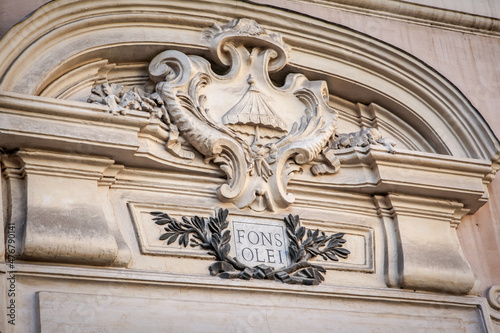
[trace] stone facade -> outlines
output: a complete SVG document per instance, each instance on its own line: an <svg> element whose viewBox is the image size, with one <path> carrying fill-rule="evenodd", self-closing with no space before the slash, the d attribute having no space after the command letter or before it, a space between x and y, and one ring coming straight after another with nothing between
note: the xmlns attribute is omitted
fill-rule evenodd
<svg viewBox="0 0 500 333"><path fill-rule="evenodd" d="M57 0L46 4L10 30L0 42L0 141L2 170L3 258L2 332L54 332L231 331L403 331L500 332L499 222L497 212L500 202L495 174L499 166L499 124L494 114L499 96L488 93L497 80L494 53L498 46L499 19L479 13L474 7L460 14L455 7L430 8L425 3L359 2L245 1L95 1ZM438 43L460 42L472 46L462 55L454 48L455 63L442 60ZM484 46L483 58L472 61L478 43ZM409 40L395 35L395 31L409 35Z"/></svg>

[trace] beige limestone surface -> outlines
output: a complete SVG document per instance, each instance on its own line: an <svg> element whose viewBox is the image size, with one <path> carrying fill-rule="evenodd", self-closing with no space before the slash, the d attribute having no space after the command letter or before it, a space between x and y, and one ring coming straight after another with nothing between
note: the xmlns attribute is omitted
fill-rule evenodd
<svg viewBox="0 0 500 333"><path fill-rule="evenodd" d="M265 1L257 0L252 2L270 5L308 14L335 24L341 24L396 46L418 58L436 70L458 87L485 119L495 134L500 137L500 119L498 108L500 104L500 67L499 63L500 45L500 37L480 30L473 32L460 31L460 25L449 29L443 29L428 22L421 24L388 18L382 15L371 15L341 9L325 2L308 3L300 1ZM500 284L500 266L498 259L500 255L500 215L498 211L500 204L500 180L495 178L489 188L491 195L490 202L475 215L466 217L458 229L465 253L474 268L480 284L475 291L484 294L489 286ZM414 3L492 17L498 17L500 2L492 1L408 1Z"/></svg>
<svg viewBox="0 0 500 333"><path fill-rule="evenodd" d="M474 1L460 0L461 1L453 0L405 0L401 2L406 2L416 4L434 7L456 11L466 13L496 18L500 18L500 3L495 0L478 0Z"/></svg>
<svg viewBox="0 0 500 333"><path fill-rule="evenodd" d="M179 216L187 213L208 213L208 206L220 204L212 189L221 184L221 173L211 166L204 176L194 176L188 180L179 175L123 167L115 164L109 159L97 161L77 154L64 154L63 162L51 158L51 153L22 151L17 156L26 167L31 222L41 213L42 201L63 201L70 207L81 207L72 198L79 194L89 197L83 209L90 216L92 229L73 221L78 237L71 247L61 239L44 244L45 236L54 236L60 226L43 217L40 224L29 224L26 235L30 241L25 254L28 258L74 264L85 262L91 257L96 265L111 265L116 268L101 269L21 264L19 287L26 291L19 298L25 305L19 313L27 331L92 331L88 318L96 319L96 329L120 323L107 321L108 315L115 319L113 308L122 306L121 316L129 313L130 329L140 330L139 318L149 318L148 325L156 326L154 319L162 314L157 308L173 309L165 318L190 320L186 313L196 312L198 302L208 308L215 302L217 311L228 312L235 306L241 308L235 315L242 317L254 313L260 314L257 330L279 331L279 319L290 323L296 312L288 305L297 300L289 294L296 293L314 309L304 314L318 332L331 328L325 318L334 311L334 319L342 325L339 329L383 330L387 319L395 332L412 325L431 331L438 326L449 331L494 331L489 320L485 298L444 296L432 292L466 293L472 288L471 295L485 295L491 286L500 284L500 222L500 181L495 179L489 188L490 201L473 215L465 216L458 227L458 237L472 270L462 256L453 228L467 211L453 199L477 201L483 191L480 175L486 165L460 159L428 158L424 153L404 152L393 156L379 148L368 152L356 148L342 156L344 165L352 164L357 173L341 172L339 184L329 183L328 191L310 176L300 175L292 187L297 199L291 211L310 216L315 222L306 220L306 224L317 227L344 228L358 253L345 263L330 266L325 287L314 289L270 286L254 281L249 284L239 281L227 283L205 277L208 257L195 253L164 250L154 226L140 227L148 221L149 212L155 209L169 209ZM496 135L500 135L499 105L500 69L496 61L500 48L498 36L479 29L475 32L461 30L456 25L448 29L331 7L297 1L274 1L267 4L300 12L352 28L402 49L432 67L460 90L480 112ZM124 123L107 126L110 134L107 138L94 138L92 133L84 131L95 119L74 121L63 127L68 142L95 153L87 142L99 146L114 145L115 149L132 150L141 142L142 150L158 141L153 130L136 136L136 131L146 122L135 113L121 118ZM397 171L398 165L416 161L431 168L411 171L426 181L424 188L438 188L440 200L395 195L379 196L371 202L371 193L337 196L336 190L348 180L365 181L359 175L361 169L367 180L400 191L408 184L398 184L402 174ZM33 132L40 130L41 135L57 135L38 125L42 122L54 125L55 121L41 115L51 109L48 99L34 99L25 103L38 106L31 111L38 117L25 122ZM190 328L196 330L202 319L209 326L214 317L233 326L247 322L233 318L200 316L200 322L189 322ZM8 7L8 1L1 4L10 10L2 12L7 23L30 6ZM59 175L72 178L78 188L52 189L42 195L43 189L62 184ZM99 312L90 317L78 304L78 300L99 304ZM431 290L430 295L393 290L387 291L386 286ZM390 233L393 220L399 222L402 244L397 244ZM451 8L488 16L475 5L464 4ZM396 258L390 256L397 247L403 248L401 257L406 266L397 272ZM231 294L243 291L248 293L255 292L250 298L233 300ZM71 110L75 105L62 101L54 110ZM104 108L93 105L82 107L83 112L93 113ZM178 310L175 302L165 300L173 294L184 305ZM356 319L360 311L370 320L371 326ZM344 291L339 294L332 293L332 287L341 285ZM17 166L12 160L10 175L14 179ZM261 300L271 289L273 295L262 305ZM307 60L303 54L296 53L296 61ZM455 185L450 177L452 173L461 179ZM436 258L431 244L440 244ZM276 303L281 310L277 314L270 313ZM90 173L94 178L80 179L81 175ZM170 327L180 330L182 326L177 322ZM29 144L38 145L37 139L29 139ZM186 195L180 188L189 190L193 197ZM349 115L344 115L343 124L348 123ZM99 237L94 237L93 229L100 231ZM428 304L429 308L419 307L420 302ZM411 191L419 195L417 184ZM464 192L453 198L453 191ZM120 285L117 281L127 281L127 286ZM35 314L35 299L40 310ZM23 183L11 182L22 189ZM322 198L322 190L331 194ZM113 152L118 158L126 154ZM406 305L395 312L401 302ZM201 168L199 162L191 171ZM229 202L224 207L235 209ZM383 253L386 245L390 255ZM381 303L368 301L372 297ZM97 291L107 293L104 298ZM160 275L167 270L171 275ZM362 284L366 289L356 290Z"/></svg>

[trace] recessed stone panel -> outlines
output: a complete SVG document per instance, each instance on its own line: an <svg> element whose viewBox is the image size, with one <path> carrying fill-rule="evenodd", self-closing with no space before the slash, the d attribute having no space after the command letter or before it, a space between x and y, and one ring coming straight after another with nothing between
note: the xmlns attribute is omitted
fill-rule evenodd
<svg viewBox="0 0 500 333"><path fill-rule="evenodd" d="M289 243L284 222L275 216L270 217L256 216L230 211L228 219L230 224L228 228L231 232L230 255L236 257L251 267L262 264L277 268L289 265L290 261L288 250ZM196 247L182 247L177 241L167 246L166 240L160 240L160 236L165 233L164 227L154 223L151 212L158 211L165 212L180 222L183 216L189 218L194 216L205 217L213 216L214 210L195 207L133 202L128 204L142 254L214 260L213 256L208 255L206 251ZM336 262L319 259L314 259L315 263L325 267L325 269L336 269L358 271L374 273L374 230L369 227L344 223L333 218L328 221L314 221L301 216L302 225L312 230L319 229L328 235L340 232L345 233L344 238L346 242L343 246L351 252L347 259Z"/></svg>
<svg viewBox="0 0 500 333"><path fill-rule="evenodd" d="M231 293L216 289L209 293L194 294L175 287L166 288L172 297L137 297L112 295L108 292L98 295L91 294L50 292L38 292L40 332L154 332L219 332L223 330L238 332L298 332L302 331L321 332L331 331L342 332L487 332L481 312L475 304L459 304L444 301L439 304L428 299L410 299L392 298L387 294L380 293L369 298L350 295L350 303L341 295L323 295L323 297L308 297L304 295L275 295L258 290L245 294L245 297L236 297Z"/></svg>

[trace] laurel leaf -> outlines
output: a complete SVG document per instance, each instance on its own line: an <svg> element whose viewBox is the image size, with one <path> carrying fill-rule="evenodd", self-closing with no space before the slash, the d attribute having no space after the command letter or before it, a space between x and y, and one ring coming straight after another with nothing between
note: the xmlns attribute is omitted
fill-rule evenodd
<svg viewBox="0 0 500 333"><path fill-rule="evenodd" d="M306 228L302 226L297 230L296 236L299 241L301 241L305 234L306 230Z"/></svg>
<svg viewBox="0 0 500 333"><path fill-rule="evenodd" d="M158 225L164 225L170 222L165 219L160 219L154 222Z"/></svg>
<svg viewBox="0 0 500 333"><path fill-rule="evenodd" d="M348 249L342 248L336 248L335 251L338 252L339 252L346 255L350 254L350 251Z"/></svg>
<svg viewBox="0 0 500 333"><path fill-rule="evenodd" d="M212 233L218 233L216 234L220 233L220 229L219 228L216 224L214 219L211 219L208 224L209 228Z"/></svg>
<svg viewBox="0 0 500 333"><path fill-rule="evenodd" d="M189 242L189 232L188 232L184 233L184 234L182 238L182 245L185 247L187 247Z"/></svg>
<svg viewBox="0 0 500 333"><path fill-rule="evenodd" d="M168 219L169 220L171 219L169 215L165 213L161 212L152 212L149 214L157 216L155 218L155 219L162 218Z"/></svg>
<svg viewBox="0 0 500 333"><path fill-rule="evenodd" d="M201 220L198 216L194 216L191 220L191 224L196 228L199 230L203 229L201 227Z"/></svg>
<svg viewBox="0 0 500 333"><path fill-rule="evenodd" d="M338 246L340 242L339 241L341 240L337 239L332 239L328 242L327 247L330 248L334 248Z"/></svg>
<svg viewBox="0 0 500 333"><path fill-rule="evenodd" d="M229 230L225 230L222 235L221 245L222 244L226 244L230 241L231 237L231 234Z"/></svg>
<svg viewBox="0 0 500 333"><path fill-rule="evenodd" d="M206 222L204 218L201 218L200 221L200 230L205 230L206 224Z"/></svg>
<svg viewBox="0 0 500 333"><path fill-rule="evenodd" d="M178 234L174 234L168 239L167 244L168 245L169 245L175 242L177 238L180 235Z"/></svg>
<svg viewBox="0 0 500 333"><path fill-rule="evenodd" d="M332 250L337 256L342 258L345 259L347 258L349 253L351 253L347 250L342 248L336 248ZM349 252L347 253L343 252L345 251L341 251L339 250L345 250Z"/></svg>
<svg viewBox="0 0 500 333"><path fill-rule="evenodd" d="M289 252L293 262L297 262L297 252L295 247L291 246L289 248Z"/></svg>
<svg viewBox="0 0 500 333"><path fill-rule="evenodd" d="M309 245L311 242L312 244L313 238L309 236L302 244L304 247Z"/></svg>
<svg viewBox="0 0 500 333"><path fill-rule="evenodd" d="M192 226L191 222L186 218L188 217L182 216L183 223L182 225L186 227L188 227Z"/></svg>
<svg viewBox="0 0 500 333"><path fill-rule="evenodd" d="M230 245L228 244L226 244L222 246L220 251L221 253L222 258L228 257L226 256L228 255L230 250Z"/></svg>
<svg viewBox="0 0 500 333"><path fill-rule="evenodd" d="M226 209L219 209L218 214L219 220L221 223L226 221L228 214L228 210Z"/></svg>
<svg viewBox="0 0 500 333"><path fill-rule="evenodd" d="M161 235L159 239L162 240L164 240L170 237L173 233L165 233Z"/></svg>
<svg viewBox="0 0 500 333"><path fill-rule="evenodd" d="M326 238L326 237L323 232L323 235L319 236L316 240L317 243L319 243L323 242Z"/></svg>
<svg viewBox="0 0 500 333"><path fill-rule="evenodd" d="M297 254L297 261L299 261L304 255L304 249L302 248L300 248Z"/></svg>
<svg viewBox="0 0 500 333"><path fill-rule="evenodd" d="M314 247L311 247L307 249L307 253L308 252L314 256L316 256L320 254L320 251Z"/></svg>
<svg viewBox="0 0 500 333"><path fill-rule="evenodd" d="M220 244L220 238L218 234L213 234L212 237L212 241L216 243L213 244Z"/></svg>
<svg viewBox="0 0 500 333"><path fill-rule="evenodd" d="M337 261L339 260L334 254L330 252L325 252L327 253L324 253L330 260Z"/></svg>
<svg viewBox="0 0 500 333"><path fill-rule="evenodd" d="M316 240L319 234L319 229L317 229L313 232L312 237L315 241Z"/></svg>
<svg viewBox="0 0 500 333"><path fill-rule="evenodd" d="M284 221L286 225L287 230L291 230L293 232L295 229L292 221L293 217L290 213L289 215L284 218Z"/></svg>
<svg viewBox="0 0 500 333"><path fill-rule="evenodd" d="M319 272L326 273L326 269L322 266L318 265L314 265L311 267L313 267L319 271Z"/></svg>

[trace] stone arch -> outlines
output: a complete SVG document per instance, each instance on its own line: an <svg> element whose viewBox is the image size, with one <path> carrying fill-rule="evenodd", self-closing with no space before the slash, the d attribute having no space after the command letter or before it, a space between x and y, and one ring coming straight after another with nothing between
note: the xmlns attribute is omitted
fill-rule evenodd
<svg viewBox="0 0 500 333"><path fill-rule="evenodd" d="M215 22L226 22L229 18L246 17L258 20L261 25L271 27L282 34L290 48L290 60L287 71L300 70L313 79L319 78L328 81L331 93L350 101L381 106L397 121L412 127L404 135L423 142L414 144L415 148L446 155L490 160L498 150L497 140L477 111L453 84L417 59L389 45L347 29L297 15L265 7L257 7L244 3L232 3L222 11L214 11L211 2L199 2L200 11L177 2L159 3L151 0L141 5L140 12L135 4L126 1L117 8L107 1L84 4L77 1L47 3L11 30L4 40L2 51L1 83L0 88L4 91L52 97L82 98L88 91L91 83L96 83L108 74L121 70L123 75L135 75L137 80L146 80L148 75L140 71L140 64L146 63L161 50L172 48L192 54L208 55L207 46L201 38L201 32ZM84 87L85 93L76 96L76 90ZM286 19L291 17L295 23L291 27Z"/></svg>
<svg viewBox="0 0 500 333"><path fill-rule="evenodd" d="M4 153L3 162L12 188L23 188L22 182L28 183L18 203L19 214L13 213L10 219L24 226L18 237L25 239L18 255L29 260L83 264L124 266L131 265L131 257L162 252L142 244L140 254L118 230L118 223L102 192L115 184L117 189L146 188L154 192L175 192L168 183L186 185L179 173L191 174L201 189L192 189L197 199L219 204L213 190L228 176L213 164L204 165L202 151L188 153L182 150L185 144L172 127L142 111L132 110L122 117L109 112L109 106L86 103L93 88L103 83L118 84L131 88L152 84L147 66L158 53L169 50L206 59L220 73L225 69L217 60L203 33L216 23L221 25L238 18L254 19L266 29L280 34L288 48L287 63L281 73L271 74L271 82L284 84L286 73L301 73L311 80L324 80L329 88L328 105L339 113L338 128L343 134L373 127L397 141L396 154L390 154L381 146L346 147L335 151L331 161L324 150L322 156L300 166L305 171L290 182L300 210L318 206L318 210L353 211L359 215L369 215L380 224L366 229L366 261L361 265L344 266L339 269L377 275L366 284L406 288L465 295L473 286L474 276L460 249L454 228L465 214L477 211L487 200L485 189L497 167L499 142L478 112L456 87L433 69L403 51L355 31L292 13L236 1L186 1L124 0L117 7L112 0L94 1L59 0L46 4L11 30L0 44L0 109L5 121L0 133ZM78 188L51 194L53 199L85 197L90 200L78 203L79 215L71 221L67 210L55 205L42 208L40 194L50 188L60 176L77 180ZM314 178L310 171L322 162L331 168ZM54 234L60 232L62 219L72 225L61 238L54 239ZM133 215L138 204L124 193ZM286 211L293 201L290 195L278 212ZM226 194L223 204L233 208L231 198ZM436 248L427 247L429 234ZM375 270L375 262L385 269ZM376 239L369 235L375 229ZM437 258L433 262L421 258Z"/></svg>

